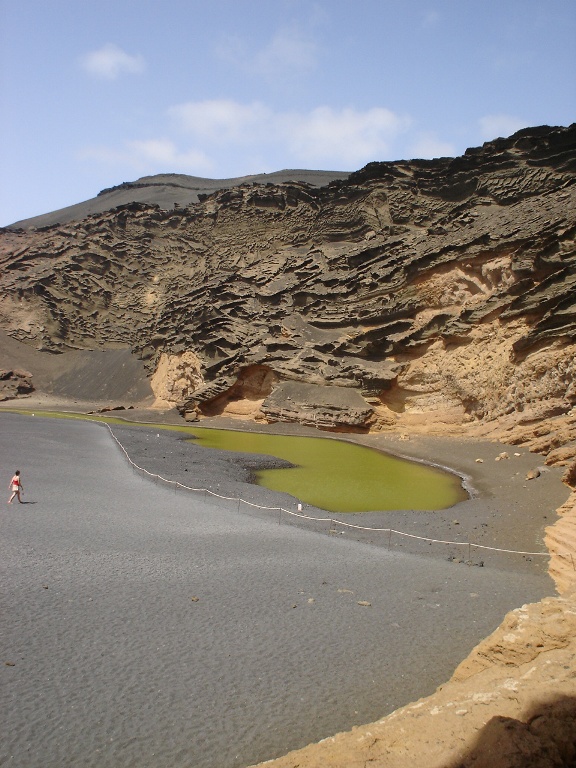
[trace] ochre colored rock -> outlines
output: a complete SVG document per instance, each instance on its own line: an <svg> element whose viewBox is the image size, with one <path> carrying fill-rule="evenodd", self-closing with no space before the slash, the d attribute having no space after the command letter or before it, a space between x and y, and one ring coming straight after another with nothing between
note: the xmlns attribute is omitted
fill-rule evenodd
<svg viewBox="0 0 576 768"><path fill-rule="evenodd" d="M576 592L525 606L508 614L500 627L476 648L457 669L452 679L430 696L408 705L375 723L355 728L266 763L268 768L354 768L369 765L374 768L479 768L544 768L573 766L576 755L576 680Z"/></svg>

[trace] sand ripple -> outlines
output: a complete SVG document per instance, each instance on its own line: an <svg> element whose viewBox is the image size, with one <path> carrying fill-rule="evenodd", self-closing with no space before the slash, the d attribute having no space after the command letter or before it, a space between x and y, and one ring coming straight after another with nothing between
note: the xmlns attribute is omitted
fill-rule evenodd
<svg viewBox="0 0 576 768"><path fill-rule="evenodd" d="M495 628L507 610L550 592L550 581L535 575L501 573L493 569L457 567L450 563L393 552L238 513L140 479L126 465L105 429L99 425L0 414L0 448L5 476L19 466L24 477L26 506L4 506L1 520L0 555L2 566L1 698L3 715L0 765L22 768L148 768L230 768L262 761L359 723L368 722L436 688L478 640Z"/></svg>

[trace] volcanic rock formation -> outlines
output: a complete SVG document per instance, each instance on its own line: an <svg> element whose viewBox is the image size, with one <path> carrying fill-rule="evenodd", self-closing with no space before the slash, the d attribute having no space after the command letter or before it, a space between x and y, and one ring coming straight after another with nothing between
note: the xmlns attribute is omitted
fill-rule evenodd
<svg viewBox="0 0 576 768"><path fill-rule="evenodd" d="M26 229L50 226L79 220L90 215L106 212L116 207L136 202L156 205L165 210L187 206L198 201L200 195L206 195L218 190L227 189L246 183L256 184L281 183L294 180L305 182L314 187L326 186L330 181L347 178L347 173L328 171L313 171L301 170L287 170L226 179L211 179L174 173L143 177L133 182L124 182L118 185L101 191L95 198L58 210L14 223L11 228L22 228Z"/></svg>
<svg viewBox="0 0 576 768"><path fill-rule="evenodd" d="M32 374L26 371L17 369L13 370L6 370L0 369L0 401L13 399L19 396L31 393L34 389L31 380Z"/></svg>
<svg viewBox="0 0 576 768"><path fill-rule="evenodd" d="M575 389L573 383L575 312L576 127L532 128L488 143L457 158L375 163L319 189L306 182L250 183L216 191L187 206L163 210L159 205L134 202L63 224L32 228L26 223L0 232L0 325L10 337L49 353L128 348L143 361L160 403L175 405L192 419L204 413L223 413L269 420L291 420L333 429L475 429L529 445L566 464L576 455ZM168 177L161 176L156 186L164 189Z"/></svg>

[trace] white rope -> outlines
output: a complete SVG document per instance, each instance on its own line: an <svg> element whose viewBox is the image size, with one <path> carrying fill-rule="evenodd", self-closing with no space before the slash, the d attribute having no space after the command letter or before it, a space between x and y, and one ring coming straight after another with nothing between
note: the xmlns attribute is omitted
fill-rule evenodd
<svg viewBox="0 0 576 768"><path fill-rule="evenodd" d="M236 501L262 510L283 512L294 517L319 522L328 522L350 528L373 532L383 532L428 542L456 546L472 547L497 552L534 556L550 557L550 552L531 552L506 549L477 544L472 542L463 542L444 540L440 540L408 533L389 528L382 528L366 527L337 520L332 517L322 518L309 516L281 507L270 507L247 501L238 497L230 497L219 494L208 488L195 488L150 472L133 461L125 448L115 435L110 425L106 422L95 422L105 424L111 435L122 451L130 464L136 469L151 477L186 490L208 494L216 498L231 501ZM556 556L571 558L571 553L556 553Z"/></svg>

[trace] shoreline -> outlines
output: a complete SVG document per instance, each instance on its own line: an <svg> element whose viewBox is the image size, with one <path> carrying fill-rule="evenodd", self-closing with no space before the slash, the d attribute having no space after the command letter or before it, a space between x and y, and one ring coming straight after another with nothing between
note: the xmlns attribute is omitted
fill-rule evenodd
<svg viewBox="0 0 576 768"><path fill-rule="evenodd" d="M67 675L79 673L84 691L83 666L91 664L89 647L81 642L87 620L93 622L101 605L103 613L98 618L98 632L141 603L161 606L168 622L173 608L182 619L188 615L189 596L181 593L182 574L205 562L202 586L193 586L209 622L209 637L222 637L224 657L219 669L226 670L230 642L235 643L236 627L249 627L249 645L238 649L237 665L256 640L262 645L253 663L274 662L278 664L267 672L265 695L273 700L270 725L253 728L257 712L246 713L254 731L251 740L258 739L261 761L323 739L321 746L333 740L331 735L381 717L434 690L466 655L465 646L471 648L497 625L508 609L530 599L553 593L553 583L545 573L526 561L490 562L481 570L447 563L446 553L415 552L411 549L393 546L393 551L385 555L369 544L383 546L384 542L358 536L313 536L302 526L279 527L265 515L266 519L258 519L258 514L238 515L234 506L207 505L199 495L168 492L163 485L143 482L141 473L127 473L118 449L112 450L101 429L95 430L84 420L65 421L64 434L95 435L79 444L86 448L74 451L74 460L99 445L106 449L100 460L110 467L107 476L109 486L113 474L119 476L123 515L117 516L117 500L100 498L88 516L78 514L76 504L62 519L60 510L68 492L55 496L50 516L37 517L42 507L22 507L23 515L8 515L4 546L9 545L11 536L22 537L19 547L33 545L33 561L21 573L23 578L37 580L36 570L44 549L51 569L57 552L62 551L62 565L69 562L68 536L78 536L71 579L44 582L49 591L15 603L13 608L26 624L31 622L29 630L14 636L13 644L34 642L38 632L31 627L39 620L49 623L43 637L57 636L60 626L56 613L45 613L41 606L47 595L78 606L78 626L68 629L69 639L53 658L49 649L32 648L22 652L15 675L22 676L23 694L29 697L33 687L24 681L28 665L47 654L45 662L55 666L53 672L57 676L63 655L75 648ZM216 484L223 493L240 488L256 500L279 495L246 482L247 469L232 457L184 442L178 432L154 429L158 419L141 428L126 422L111 427L136 463L165 475L169 466L172 479L189 480L192 454L195 459L193 478L201 483ZM490 512L490 498L505 502L506 492L499 485L509 485L511 463L500 461L488 466L488 458L497 455L501 445L484 442L467 443L427 437L410 443L410 452L417 455L433 449L435 458L443 461L453 455L462 469L470 464L483 494L489 489L495 496L462 502L457 511L462 523L477 520L478 511ZM172 584L171 590L158 592L158 580L141 581L140 560L135 561L136 571L129 566L142 522L157 532L152 539L144 538L137 557L156 557L162 574L173 560L175 548L181 550L182 558L173 578L160 583ZM199 632L195 642L205 642L206 627L195 627L196 607L185 636L171 647L173 674L183 673L181 654L190 641L190 633ZM321 716L326 719L319 732L311 721L305 725L292 722L295 711L311 706L316 712L318 691L331 702ZM232 745L239 749L243 731L240 723L223 741L213 742L214 766L237 764L222 757ZM414 524L431 526L449 523L456 513L452 507L443 521L435 514L379 513L389 519L390 514L416 517ZM299 558L303 544L309 553L304 569L289 559L277 561L275 553L298 544L293 553ZM151 632L160 632L157 642L162 642L162 630L152 614L128 645L137 644ZM389 447L405 447L407 442L380 435L363 435L360 441ZM22 440L22 456L29 456L37 429L27 418L19 430L31 438ZM210 663L204 672L194 672L194 691L201 682L201 690L210 691L214 685ZM135 664L143 683L156 675L152 658ZM344 689L332 690L333 676L339 678L346 673L346 685L353 689L352 711L347 710L349 698ZM62 430L51 419L39 419L38 433L58 435ZM394 643L401 647L417 645L418 650L409 652L409 661L394 661ZM98 606L85 602L87 574L96 580L87 593L98 595ZM96 546L113 547L109 555L92 560L91 550ZM305 645L309 652L294 665L293 659L307 633L311 634ZM243 685L242 663L235 673L234 667L218 680L239 674L235 685ZM545 473L543 479L547 495L556 482L554 473ZM283 701L284 686L295 686L293 704ZM213 539L205 538L203 527L222 526ZM97 474L93 477L94 492L108 494ZM278 729L282 738L265 746L267 738ZM176 679L163 683L178 692L183 688ZM478 451L485 452L486 463L474 465ZM14 712L11 717L31 719L31 712ZM228 568L228 558L239 559L238 570ZM262 648L277 648L271 659L262 654ZM191 723L188 735L193 746L196 727ZM206 754L196 763L213 767ZM50 461L60 464L59 453L50 452ZM198 701L198 718L210 717L203 709ZM240 700L253 688L252 675ZM156 768L157 764L148 758L139 764ZM133 621L141 622L148 614L137 612ZM101 763L117 768L123 762L116 760ZM371 659L368 666L359 663L358 655ZM517 532L517 524L504 521L509 530ZM317 660L313 651L320 645L324 651ZM100 588L97 583L103 566L105 579ZM134 673L132 660L121 668ZM133 523L126 527L126 514L133 514ZM53 702L48 698L42 702L49 712ZM268 577L262 580L261 566L268 569ZM78 488L69 491L81 495L84 479ZM372 608L358 608L367 598ZM237 765L248 765L257 762L248 758ZM206 647L207 658L211 658L212 642ZM124 546L129 559L118 556ZM50 487L43 488L49 505ZM250 558L243 551L247 545L252 549ZM191 570L195 582L202 573ZM7 446L15 443L6 432ZM292 431L298 425L285 425L285 430ZM305 679L294 678L297 668ZM129 415L140 420L140 414L130 411ZM159 543L166 534L168 547ZM108 633L103 634L101 642L108 642ZM220 549L226 540L226 556ZM531 490L527 497L534 501L535 495ZM243 572L245 581L235 583ZM129 626L122 630L131 638ZM148 503L152 497L162 504ZM16 408L33 414L33 409ZM350 658L342 654L349 647ZM277 625L283 628L279 636L276 631ZM82 655L84 646L90 656ZM363 518L374 513L360 513Z"/></svg>
<svg viewBox="0 0 576 768"><path fill-rule="evenodd" d="M33 413L35 409L72 413L79 417L115 418L123 423L112 426L121 430L136 430L129 437L131 456L169 479L185 484L191 479L184 464L190 460L192 442L183 452L182 439L169 427L199 427L341 440L375 449L406 460L419 462L454 473L468 486L470 498L445 509L427 513L414 510L350 513L330 513L303 503L304 514L376 529L389 528L405 533L405 538L394 537L392 548L414 554L443 558L455 562L546 575L550 556L545 543L545 529L554 522L556 511L569 497L570 491L562 482L562 468L545 466L538 456L512 445L476 437L386 433L334 433L288 422L262 423L220 416L204 418L197 422L186 422L175 409L159 410L137 404L119 409L110 404L68 400L43 395L0 403L0 411L15 409ZM194 454L195 478L219 489L225 495L234 495L249 503L270 506L285 505L296 511L299 500L287 494L269 490L250 481L249 473L259 468L257 456L196 447ZM164 458L151 463L143 440L138 438L138 430L153 430L155 425L163 427L160 434L164 445L167 433L174 435L176 445L163 451ZM362 531L343 526L339 534L348 538L390 548L389 539L370 531ZM539 477L529 481L525 479L526 473L537 468L541 472ZM304 522L294 518L289 523L314 528L313 521ZM496 552L490 548L531 553L527 555ZM469 542L475 550L473 557L462 551ZM315 527L324 533L325 525L319 524ZM504 452L511 458L497 460ZM456 546L439 542L452 541ZM438 542L431 546L427 540Z"/></svg>

